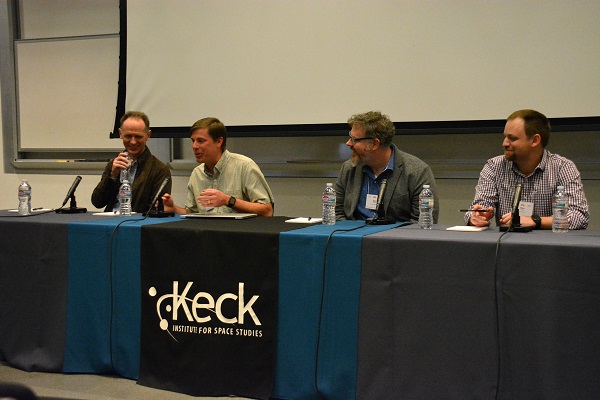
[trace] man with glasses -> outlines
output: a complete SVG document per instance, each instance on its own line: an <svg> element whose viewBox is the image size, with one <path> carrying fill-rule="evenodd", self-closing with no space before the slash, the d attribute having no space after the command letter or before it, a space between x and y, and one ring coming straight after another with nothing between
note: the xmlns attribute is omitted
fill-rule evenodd
<svg viewBox="0 0 600 400"><path fill-rule="evenodd" d="M386 187L381 204L384 216L387 220L402 221L417 221L419 216L419 195L424 184L429 184L435 195L434 212L434 223L438 222L439 204L434 176L429 166L417 157L401 151L392 142L396 129L388 116L376 111L371 111L366 113L353 115L348 121L351 129L346 145L352 150L352 157L342 165L336 184L336 219L365 220L378 217L376 207L382 181L387 180Z"/></svg>
<svg viewBox="0 0 600 400"><path fill-rule="evenodd" d="M140 213L148 211L151 205L149 204L165 179L171 176L169 168L152 154L146 144L152 133L149 127L149 119L145 113L136 111L129 111L123 115L120 121L119 135L125 149L107 164L98 185L94 190L91 199L94 206L98 208L105 207L105 211L115 211L119 210L118 192L121 184L120 179L120 174L123 169L130 167L129 182L132 186L132 211ZM165 193L171 191L171 182L170 179L164 189Z"/></svg>

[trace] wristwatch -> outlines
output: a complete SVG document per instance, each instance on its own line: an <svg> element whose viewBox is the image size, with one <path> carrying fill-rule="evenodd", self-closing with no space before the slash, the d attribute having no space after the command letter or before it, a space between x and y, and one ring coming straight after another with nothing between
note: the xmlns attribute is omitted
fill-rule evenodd
<svg viewBox="0 0 600 400"><path fill-rule="evenodd" d="M229 208L233 208L236 202L236 198L234 196L230 196L230 198L227 204L227 205Z"/></svg>
<svg viewBox="0 0 600 400"><path fill-rule="evenodd" d="M534 214L530 216L535 223L535 229L540 229L541 227L541 217L538 215Z"/></svg>

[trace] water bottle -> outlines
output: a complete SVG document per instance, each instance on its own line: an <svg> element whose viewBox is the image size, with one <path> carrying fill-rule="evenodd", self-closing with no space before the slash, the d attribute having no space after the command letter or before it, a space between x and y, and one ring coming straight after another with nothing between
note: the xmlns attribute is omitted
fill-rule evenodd
<svg viewBox="0 0 600 400"><path fill-rule="evenodd" d="M119 191L120 214L124 216L131 216L131 198L132 200L131 186L128 180L125 180L121 185Z"/></svg>
<svg viewBox="0 0 600 400"><path fill-rule="evenodd" d="M322 208L323 206L322 215L322 223L326 225L334 225L336 221L335 211L336 197L335 189L333 187L333 183L328 183L323 193L322 202Z"/></svg>
<svg viewBox="0 0 600 400"><path fill-rule="evenodd" d="M423 188L419 196L419 224L422 229L432 229L433 221L434 196L431 188L430 190L430 185L423 185Z"/></svg>
<svg viewBox="0 0 600 400"><path fill-rule="evenodd" d="M552 205L553 213L552 227L552 231L556 233L563 233L568 232L569 228L568 216L567 216L569 204L568 197L564 191L564 186L558 186L557 191L553 199Z"/></svg>
<svg viewBox="0 0 600 400"><path fill-rule="evenodd" d="M23 179L18 189L18 199L19 197L18 213L22 215L27 215L31 213L31 187L26 179Z"/></svg>
<svg viewBox="0 0 600 400"><path fill-rule="evenodd" d="M131 160L128 154L129 153L125 153L125 156L128 162L128 167L120 171L120 182L122 183L125 181L129 181L130 179L130 172Z"/></svg>

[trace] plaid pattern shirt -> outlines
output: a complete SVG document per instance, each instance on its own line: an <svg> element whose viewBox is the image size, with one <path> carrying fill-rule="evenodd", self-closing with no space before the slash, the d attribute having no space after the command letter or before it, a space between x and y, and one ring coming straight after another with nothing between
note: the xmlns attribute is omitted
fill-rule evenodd
<svg viewBox="0 0 600 400"><path fill-rule="evenodd" d="M523 188L521 200L534 203L533 213L542 216L552 216L552 202L557 186L562 185L569 199L568 217L569 221L569 229L584 229L588 226L589 218L588 204L584 193L579 171L573 162L563 157L545 150L541 161L532 174L528 176L523 175L513 163L500 156L489 159L480 174L474 199L472 205L479 204L485 207L494 207L496 218L511 211L514 189L517 183L521 183ZM465 223L469 223L471 213L465 213Z"/></svg>

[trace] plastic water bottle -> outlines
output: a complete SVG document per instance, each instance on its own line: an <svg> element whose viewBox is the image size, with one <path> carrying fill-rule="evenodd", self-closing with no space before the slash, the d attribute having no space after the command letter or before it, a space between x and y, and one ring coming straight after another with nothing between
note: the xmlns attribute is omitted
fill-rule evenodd
<svg viewBox="0 0 600 400"><path fill-rule="evenodd" d="M419 224L422 229L432 229L433 221L434 196L431 188L430 190L430 185L423 185L423 188L419 196Z"/></svg>
<svg viewBox="0 0 600 400"><path fill-rule="evenodd" d="M120 182L122 183L127 180L128 182L130 179L130 172L131 160L127 152L125 156L127 158L128 162L128 167L120 171Z"/></svg>
<svg viewBox="0 0 600 400"><path fill-rule="evenodd" d="M322 215L322 223L326 225L334 225L336 221L335 211L336 197L335 189L333 187L333 183L328 183L323 193L322 202L322 208L323 206Z"/></svg>
<svg viewBox="0 0 600 400"><path fill-rule="evenodd" d="M26 179L23 179L18 189L18 199L19 197L18 213L22 215L27 215L31 213L31 186Z"/></svg>
<svg viewBox="0 0 600 400"><path fill-rule="evenodd" d="M131 198L132 200L131 186L128 180L125 180L121 185L119 191L120 214L124 216L131 216Z"/></svg>
<svg viewBox="0 0 600 400"><path fill-rule="evenodd" d="M563 233L568 232L569 224L567 215L569 206L568 196L564 193L564 186L558 186L557 191L553 199L552 206L553 210L552 231L556 233Z"/></svg>

